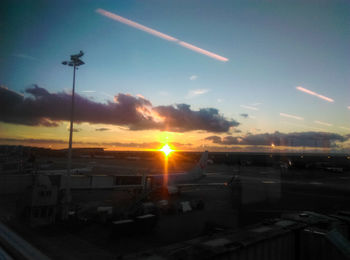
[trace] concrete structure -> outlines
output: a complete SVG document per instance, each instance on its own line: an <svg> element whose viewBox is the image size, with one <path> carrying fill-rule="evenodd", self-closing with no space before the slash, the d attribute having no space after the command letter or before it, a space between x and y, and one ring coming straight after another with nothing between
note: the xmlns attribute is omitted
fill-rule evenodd
<svg viewBox="0 0 350 260"><path fill-rule="evenodd" d="M119 189L123 190L128 189L142 189L144 181L142 176L118 176L96 175L72 175L70 178L70 183L71 189ZM28 174L18 174L16 175L0 175L0 194L14 194L27 192L27 189L33 185L36 175ZM65 188L64 184L66 183L61 180L66 176L60 175L39 175L42 176L47 176L44 178L50 178L48 179L59 186L61 190ZM128 179L127 181L122 181L121 178L124 177Z"/></svg>
<svg viewBox="0 0 350 260"><path fill-rule="evenodd" d="M286 215L280 219L272 220L259 224L248 227L239 231L225 231L210 236L206 236L191 240L182 242L151 251L131 255L122 259L180 259L184 260L195 259L233 259L238 260L255 259L278 260L283 259L287 260L328 259L335 259L342 260L349 259L350 255L350 245L348 235L342 227L345 224L336 218L311 212L304 212L302 213L295 213Z"/></svg>
<svg viewBox="0 0 350 260"><path fill-rule="evenodd" d="M33 227L47 225L55 223L55 217L57 212L58 200L58 186L53 185L50 180L48 176L39 175L35 176L33 185L32 185L26 189L25 194L19 208L20 214Z"/></svg>

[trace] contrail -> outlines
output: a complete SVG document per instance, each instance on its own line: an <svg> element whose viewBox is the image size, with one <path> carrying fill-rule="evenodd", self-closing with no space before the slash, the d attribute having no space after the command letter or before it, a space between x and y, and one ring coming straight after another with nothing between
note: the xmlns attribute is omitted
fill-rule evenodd
<svg viewBox="0 0 350 260"><path fill-rule="evenodd" d="M296 89L298 89L298 90L306 93L317 97L326 101L330 102L334 102L334 100L330 98L319 94L310 90L304 88L300 86L297 86Z"/></svg>
<svg viewBox="0 0 350 260"><path fill-rule="evenodd" d="M258 108L251 106L244 105L240 105L240 107L252 110L256 110L254 111L260 110Z"/></svg>
<svg viewBox="0 0 350 260"><path fill-rule="evenodd" d="M332 124L326 122L318 121L320 120L315 120L314 123L315 123L327 126L332 126Z"/></svg>
<svg viewBox="0 0 350 260"><path fill-rule="evenodd" d="M220 61L227 62L228 60L227 58L200 48L180 40L169 35L165 34L153 29L140 24L115 14L100 8L96 9L97 14L98 13L109 18L135 28L143 31L150 34L168 41L174 42L181 46L201 54L205 55L209 57Z"/></svg>
<svg viewBox="0 0 350 260"><path fill-rule="evenodd" d="M298 120L303 120L305 119L299 116L293 115L292 115L284 113L280 113L280 117L281 116L289 118L292 118Z"/></svg>

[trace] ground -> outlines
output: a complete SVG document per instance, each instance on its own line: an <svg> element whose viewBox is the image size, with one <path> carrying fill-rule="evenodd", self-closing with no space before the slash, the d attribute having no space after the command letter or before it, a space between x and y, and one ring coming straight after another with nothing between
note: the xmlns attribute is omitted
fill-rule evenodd
<svg viewBox="0 0 350 260"><path fill-rule="evenodd" d="M155 229L149 233L118 236L111 239L112 230L110 226L96 223L77 230L61 226L39 229L31 229L23 225L17 225L13 226L21 235L45 253L55 259L113 259L117 256L133 253L193 238L203 234L228 229L237 229L243 226L271 217L278 217L282 213L288 211L309 210L321 212L333 212L337 210L350 210L350 173L329 173L319 170L309 170L291 169L282 172L279 167L265 166L267 167L212 164L207 168L207 176L199 181L199 183L220 183L229 182L233 176L240 175L240 184L232 187L228 186L214 187L200 187L193 189L182 190L180 196L170 199L176 202L198 200L204 201L205 205L204 210L194 210L186 213L166 214L161 215ZM137 171L150 169L154 173L163 171L161 165L152 168L152 161L142 161L95 159L95 173L104 169L103 174L127 173L132 174ZM72 195L75 203L93 207L117 203L122 197L126 202L133 195L116 191L75 191ZM186 161L171 168L171 172L189 169L195 163L191 161Z"/></svg>

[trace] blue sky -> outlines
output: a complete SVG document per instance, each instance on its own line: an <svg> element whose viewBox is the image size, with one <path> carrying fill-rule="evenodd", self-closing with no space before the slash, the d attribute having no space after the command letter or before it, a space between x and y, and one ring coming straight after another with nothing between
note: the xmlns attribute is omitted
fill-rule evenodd
<svg viewBox="0 0 350 260"><path fill-rule="evenodd" d="M2 1L1 6L0 30L2 42L0 53L0 84L12 90L22 92L34 83L51 92L68 91L71 87L72 74L70 68L61 65L61 61L68 59L70 54L83 50L86 64L79 69L77 75L77 92L83 96L104 103L118 93L141 94L155 106L187 103L195 110L210 107L217 108L224 117L241 122L239 129L245 134L257 128L260 133L312 131L326 131L345 135L350 132L349 114L350 72L350 3L345 1L270 1L146 1ZM195 52L103 16L95 12L98 7L227 58L229 62L223 62ZM334 99L331 103L297 90L297 85ZM300 116L303 120L281 117L280 113ZM248 118L239 117L240 113L248 113ZM314 121L332 124L330 126L319 124Z"/></svg>

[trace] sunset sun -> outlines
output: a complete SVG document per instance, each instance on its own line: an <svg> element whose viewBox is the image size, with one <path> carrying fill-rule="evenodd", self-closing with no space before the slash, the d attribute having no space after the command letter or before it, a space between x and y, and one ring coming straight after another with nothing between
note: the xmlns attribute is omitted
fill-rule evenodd
<svg viewBox="0 0 350 260"><path fill-rule="evenodd" d="M167 157L173 150L168 146L170 145L166 144L159 150L163 152L164 152L164 153Z"/></svg>

